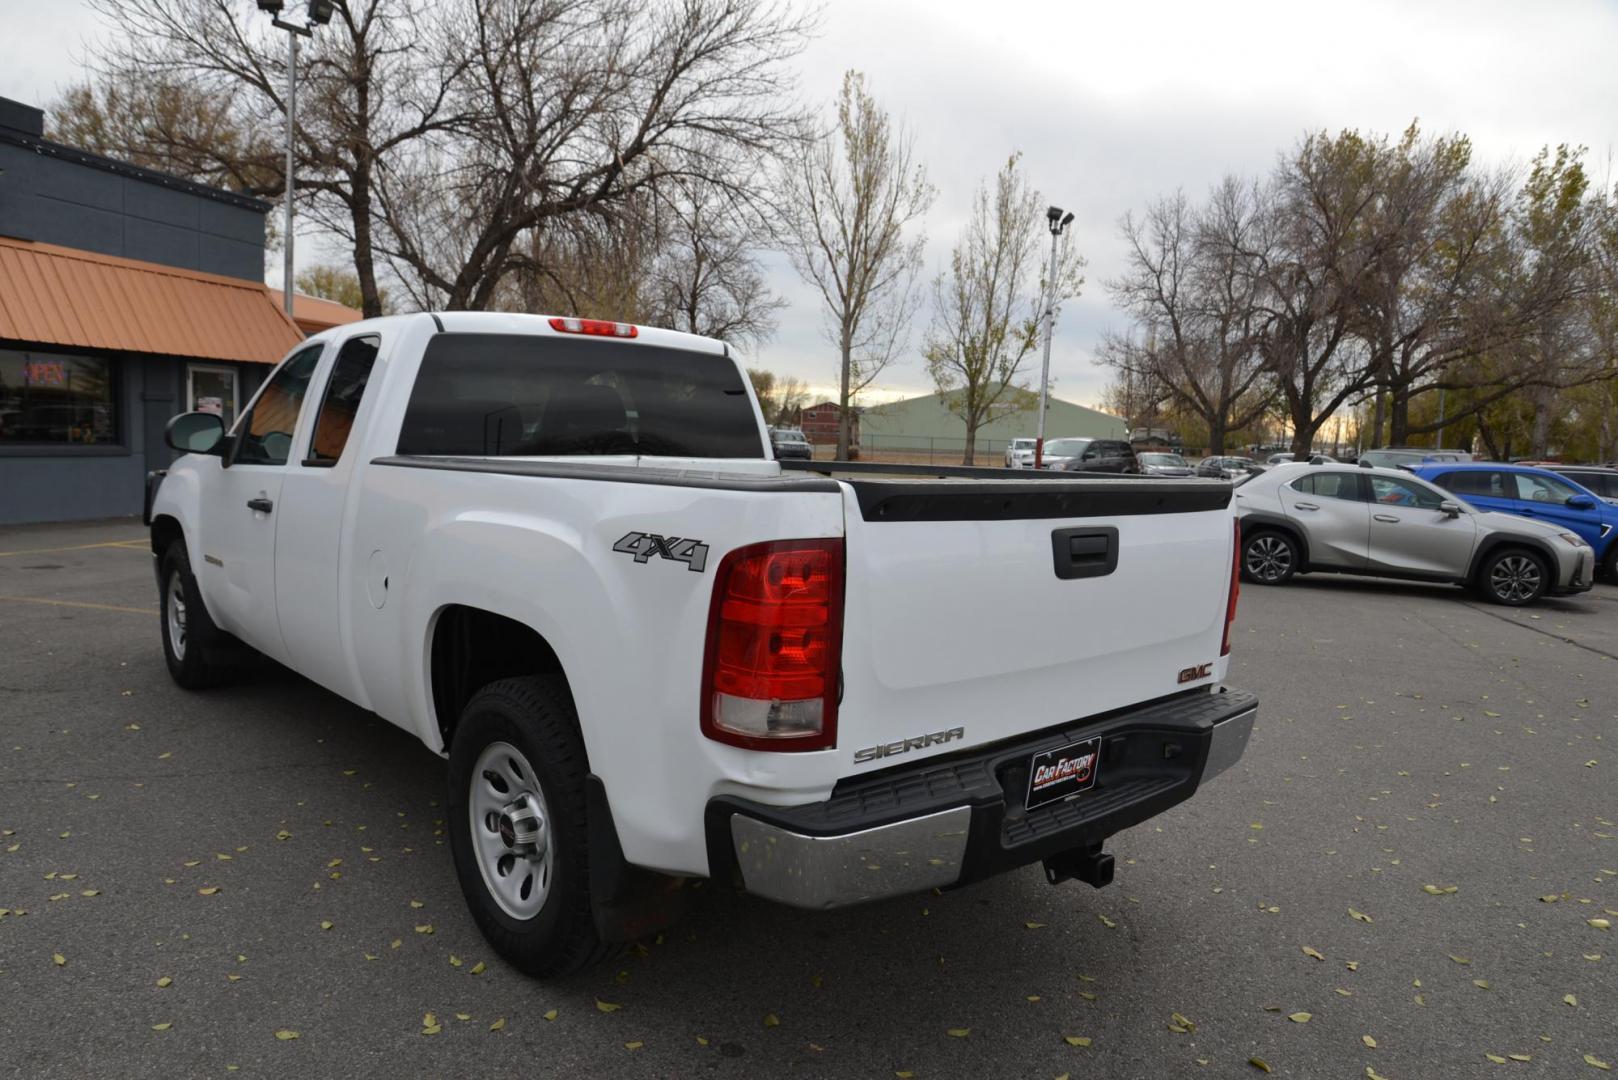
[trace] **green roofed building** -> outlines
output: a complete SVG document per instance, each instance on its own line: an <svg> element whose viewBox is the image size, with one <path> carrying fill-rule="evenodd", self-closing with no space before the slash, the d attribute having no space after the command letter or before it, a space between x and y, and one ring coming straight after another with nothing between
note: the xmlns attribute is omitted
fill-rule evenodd
<svg viewBox="0 0 1618 1080"><path fill-rule="evenodd" d="M944 407L943 395L937 393L863 408L860 415L860 444L863 452L959 453L964 451L966 434L965 421ZM1006 399L978 429L975 449L978 460L984 464L986 455L1002 455L1010 439L1037 435L1037 394L1007 395ZM1124 420L1099 411L1052 397L1047 401L1046 439L1066 437L1127 438L1128 426Z"/></svg>

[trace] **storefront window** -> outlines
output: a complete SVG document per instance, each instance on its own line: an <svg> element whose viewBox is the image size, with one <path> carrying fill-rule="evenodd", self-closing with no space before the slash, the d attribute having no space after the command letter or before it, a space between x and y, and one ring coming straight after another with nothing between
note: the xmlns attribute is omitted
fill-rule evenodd
<svg viewBox="0 0 1618 1080"><path fill-rule="evenodd" d="M106 358L0 349L0 447L27 445L105 445L118 443L120 412L116 361Z"/></svg>
<svg viewBox="0 0 1618 1080"><path fill-rule="evenodd" d="M234 368L192 364L188 366L188 411L210 412L221 416L226 430L235 423L238 405L237 386L237 374Z"/></svg>

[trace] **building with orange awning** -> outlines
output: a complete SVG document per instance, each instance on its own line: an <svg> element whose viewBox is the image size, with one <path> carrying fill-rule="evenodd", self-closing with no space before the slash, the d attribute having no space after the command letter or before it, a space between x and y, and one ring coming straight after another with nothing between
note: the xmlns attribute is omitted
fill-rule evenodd
<svg viewBox="0 0 1618 1080"><path fill-rule="evenodd" d="M265 215L272 207L260 200L101 157L44 139L41 111L0 97L0 523L80 519L139 514L145 473L172 460L162 434L169 417L193 409L220 412L230 425L271 368L311 331L359 317L341 306L296 295L298 321L282 312L280 293L264 286Z"/></svg>

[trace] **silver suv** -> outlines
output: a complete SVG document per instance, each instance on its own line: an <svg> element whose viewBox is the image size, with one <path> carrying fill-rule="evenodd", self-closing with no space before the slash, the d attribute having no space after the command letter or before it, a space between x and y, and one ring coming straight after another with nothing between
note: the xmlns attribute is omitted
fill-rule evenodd
<svg viewBox="0 0 1618 1080"><path fill-rule="evenodd" d="M1479 511L1454 495L1399 469L1293 463L1276 466L1235 490L1235 508L1242 527L1242 575L1248 582L1277 586L1304 572L1335 572L1469 585L1493 602L1515 606L1531 603L1544 596L1588 591L1594 582L1594 552L1580 537L1559 527L1513 515Z"/></svg>

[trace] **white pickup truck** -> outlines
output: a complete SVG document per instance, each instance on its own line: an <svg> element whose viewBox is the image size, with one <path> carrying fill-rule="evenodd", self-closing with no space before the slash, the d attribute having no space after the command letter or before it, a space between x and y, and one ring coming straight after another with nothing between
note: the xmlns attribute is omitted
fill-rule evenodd
<svg viewBox="0 0 1618 1080"><path fill-rule="evenodd" d="M166 664L180 686L199 689L229 676L233 652L252 647L411 733L448 760L450 841L460 885L484 934L516 967L541 976L573 970L676 917L690 879L713 878L790 905L820 909L960 883L1041 861L1050 880L1111 881L1107 838L1178 803L1242 756L1256 711L1253 696L1223 687L1237 587L1231 489L1225 482L775 461L749 381L723 343L662 330L568 318L449 312L367 320L313 336L278 365L227 435L218 416L193 412L171 420L167 439L183 455L147 484Z"/></svg>

